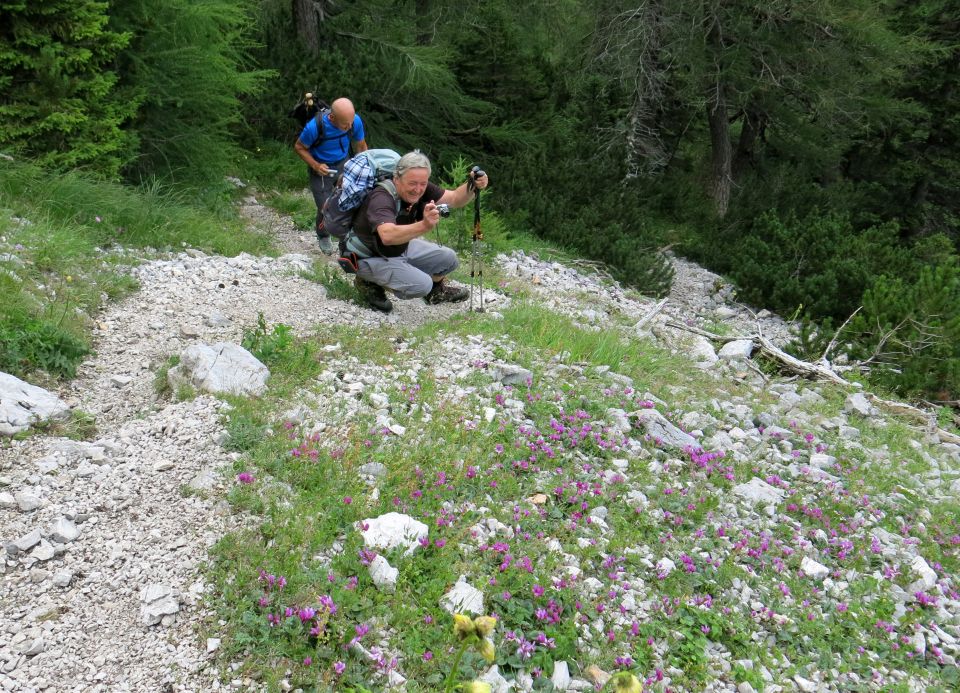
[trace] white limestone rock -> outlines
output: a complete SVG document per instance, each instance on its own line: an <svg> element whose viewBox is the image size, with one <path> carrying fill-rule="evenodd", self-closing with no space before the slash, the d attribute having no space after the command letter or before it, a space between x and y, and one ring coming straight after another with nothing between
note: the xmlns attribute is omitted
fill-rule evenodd
<svg viewBox="0 0 960 693"><path fill-rule="evenodd" d="M12 375L0 372L0 434L9 436L28 430L32 424L53 420L64 420L70 416L70 408L68 404L55 395L44 389L30 384Z"/></svg>
<svg viewBox="0 0 960 693"><path fill-rule="evenodd" d="M532 380L533 376L532 372L519 366L508 364L498 364L490 366L489 373L492 378L506 385L526 385L528 381Z"/></svg>
<svg viewBox="0 0 960 693"><path fill-rule="evenodd" d="M140 599L141 603L141 608L140 612L141 620L144 625L151 626L161 622L165 616L173 615L179 611L180 607L178 599L173 589L169 586L161 584L151 584L143 589Z"/></svg>
<svg viewBox="0 0 960 693"><path fill-rule="evenodd" d="M731 361L736 360L746 360L750 359L754 348L754 344L752 340L747 339L745 340L736 340L726 343L717 354L719 359Z"/></svg>
<svg viewBox="0 0 960 693"><path fill-rule="evenodd" d="M862 392L858 392L850 395L846 398L844 405L844 411L847 413L854 413L864 417L874 417L880 414L879 410L870 402Z"/></svg>
<svg viewBox="0 0 960 693"><path fill-rule="evenodd" d="M675 570L676 564L670 558L665 557L657 561L655 568L658 576L666 577Z"/></svg>
<svg viewBox="0 0 960 693"><path fill-rule="evenodd" d="M732 492L736 495L748 501L751 505L764 504L777 504L781 502L785 496L785 491L775 487L758 477L754 477L748 482L739 485L733 488Z"/></svg>
<svg viewBox="0 0 960 693"><path fill-rule="evenodd" d="M830 574L830 570L825 566L806 556L805 555L801 561L800 568L801 572L806 576L813 579L821 580L825 578Z"/></svg>
<svg viewBox="0 0 960 693"><path fill-rule="evenodd" d="M375 518L363 520L359 526L366 547L382 551L390 551L396 548L404 548L404 555L411 555L420 545L419 540L428 536L428 526L407 515L395 512L390 512Z"/></svg>
<svg viewBox="0 0 960 693"><path fill-rule="evenodd" d="M381 555L377 555L371 563L369 567L369 571L371 578L378 589L387 593L392 593L396 590L396 585L399 573L398 569L391 566L387 560Z"/></svg>
<svg viewBox="0 0 960 693"><path fill-rule="evenodd" d="M690 341L689 354L693 359L698 367L704 368L716 363L719 359L710 341L704 337L699 335L694 335Z"/></svg>
<svg viewBox="0 0 960 693"><path fill-rule="evenodd" d="M40 543L42 537L39 529L34 529L34 530L14 541L13 544L18 551L24 552L29 550Z"/></svg>
<svg viewBox="0 0 960 693"><path fill-rule="evenodd" d="M675 448L696 447L696 439L682 431L654 409L642 411L638 416L638 422L652 438L666 446Z"/></svg>
<svg viewBox="0 0 960 693"><path fill-rule="evenodd" d="M478 678L479 681L490 684L491 688L491 693L509 693L515 689L514 684L508 681L500 674L498 665L494 664Z"/></svg>
<svg viewBox="0 0 960 693"><path fill-rule="evenodd" d="M561 660L554 662L554 668L551 680L555 690L560 691L564 691L568 689L570 684L571 679L568 666L566 662Z"/></svg>
<svg viewBox="0 0 960 693"><path fill-rule="evenodd" d="M53 540L62 544L71 542L78 538L80 533L75 524L70 520L63 517L59 517L49 532L49 537Z"/></svg>
<svg viewBox="0 0 960 693"><path fill-rule="evenodd" d="M30 555L35 559L39 561L47 561L52 559L55 555L55 550L52 544L51 544L45 540L41 540L37 546L33 550Z"/></svg>
<svg viewBox="0 0 960 693"><path fill-rule="evenodd" d="M938 579L936 572L928 565L922 556L917 555L913 559L911 566L912 571L920 578L910 585L909 591L912 592L928 590L936 586Z"/></svg>
<svg viewBox="0 0 960 693"><path fill-rule="evenodd" d="M192 345L181 353L179 364L168 371L168 382L174 390L186 383L202 391L218 394L230 394L242 396L259 396L265 392L270 374L267 367L241 346L229 343L217 343L213 345L201 344Z"/></svg>
<svg viewBox="0 0 960 693"><path fill-rule="evenodd" d="M440 599L440 605L452 614L459 613L481 614L484 612L483 601L484 596L482 592L466 582L466 576L461 575L458 581L450 591Z"/></svg>

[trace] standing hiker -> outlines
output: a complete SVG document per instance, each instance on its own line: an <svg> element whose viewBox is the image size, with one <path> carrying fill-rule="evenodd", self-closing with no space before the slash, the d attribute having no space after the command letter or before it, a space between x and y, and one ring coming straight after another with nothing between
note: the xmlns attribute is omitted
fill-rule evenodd
<svg viewBox="0 0 960 693"><path fill-rule="evenodd" d="M350 100L342 97L333 101L329 110L320 110L317 115L306 123L294 147L297 153L309 166L310 188L317 206L316 231L321 250L325 253L332 253L335 247L328 233L324 232L322 215L323 205L334 190L336 179L344 162L349 158L351 147L355 154L367 150L363 123Z"/></svg>

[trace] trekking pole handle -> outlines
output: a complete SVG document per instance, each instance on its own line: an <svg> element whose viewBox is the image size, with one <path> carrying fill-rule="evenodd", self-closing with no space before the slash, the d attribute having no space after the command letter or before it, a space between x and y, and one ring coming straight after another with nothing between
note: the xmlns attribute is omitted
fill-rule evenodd
<svg viewBox="0 0 960 693"><path fill-rule="evenodd" d="M475 165L470 170L467 183L468 185L468 190L476 190L476 180L487 175L485 173L479 166Z"/></svg>

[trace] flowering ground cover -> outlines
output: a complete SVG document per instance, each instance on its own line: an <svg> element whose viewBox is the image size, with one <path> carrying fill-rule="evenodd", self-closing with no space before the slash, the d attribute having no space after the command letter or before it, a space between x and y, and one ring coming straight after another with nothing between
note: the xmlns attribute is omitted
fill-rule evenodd
<svg viewBox="0 0 960 693"><path fill-rule="evenodd" d="M830 387L692 368L687 357L610 325L591 330L520 298L498 315L464 316L444 325L390 333L334 332L328 339L294 344L274 354L272 391L264 401L236 402L228 425L240 457L230 501L243 526L214 549L210 572L216 585L225 677L268 689L444 691L459 651L445 598L459 581L482 592L481 614L494 617L493 653L467 650L459 660L458 679L490 681L493 690L602 689L612 673L630 672L646 690L951 690L960 684L960 560L960 506L940 481L957 476L958 462L901 422L844 414L844 394ZM427 526L409 548L374 549L364 539L372 521L391 512ZM397 571L393 581L380 579L384 565Z"/></svg>

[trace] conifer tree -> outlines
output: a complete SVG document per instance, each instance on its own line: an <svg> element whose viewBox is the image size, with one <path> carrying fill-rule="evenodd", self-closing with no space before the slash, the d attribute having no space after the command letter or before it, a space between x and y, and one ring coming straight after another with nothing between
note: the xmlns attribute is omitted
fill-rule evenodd
<svg viewBox="0 0 960 693"><path fill-rule="evenodd" d="M122 127L137 109L137 102L117 89L117 74L112 70L113 60L128 43L129 35L106 28L108 3L89 0L51 0L43 2L0 2L0 147L18 152L55 169L85 168L109 177L116 177L122 165L133 156L133 139L122 131Z"/></svg>
<svg viewBox="0 0 960 693"><path fill-rule="evenodd" d="M248 0L128 0L113 5L110 24L131 37L129 47L120 54L117 62L123 85L134 93L142 104L131 127L140 142L138 159L126 173L133 179L156 176L206 182L227 172L241 152L237 144L237 130L244 117L240 97L254 93L272 72L253 68L247 55L251 45L247 35L250 18Z"/></svg>

